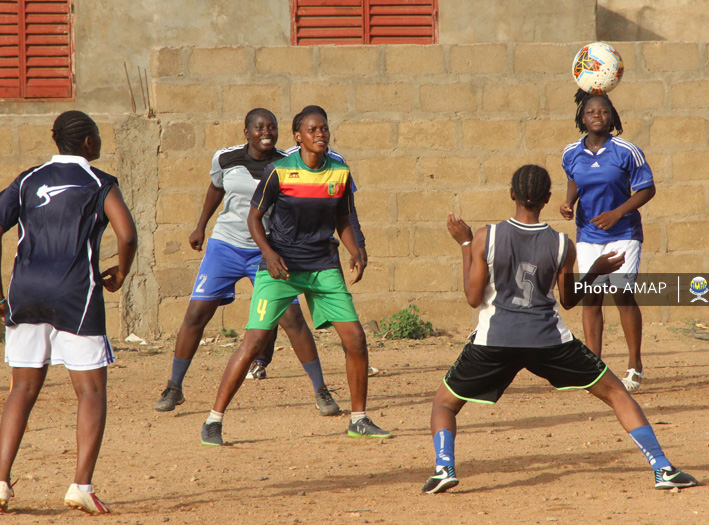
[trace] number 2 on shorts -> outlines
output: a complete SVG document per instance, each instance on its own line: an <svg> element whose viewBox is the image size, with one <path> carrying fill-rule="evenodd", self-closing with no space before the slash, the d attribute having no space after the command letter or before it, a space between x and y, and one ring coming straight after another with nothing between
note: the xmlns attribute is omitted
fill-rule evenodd
<svg viewBox="0 0 709 525"><path fill-rule="evenodd" d="M204 293L205 291L203 287L208 277L206 274L203 274L198 277L199 283L196 288L195 290L200 293Z"/></svg>
<svg viewBox="0 0 709 525"><path fill-rule="evenodd" d="M259 321L263 321L264 317L265 317L268 300L264 299L259 299L259 301L257 307L257 311L260 315Z"/></svg>

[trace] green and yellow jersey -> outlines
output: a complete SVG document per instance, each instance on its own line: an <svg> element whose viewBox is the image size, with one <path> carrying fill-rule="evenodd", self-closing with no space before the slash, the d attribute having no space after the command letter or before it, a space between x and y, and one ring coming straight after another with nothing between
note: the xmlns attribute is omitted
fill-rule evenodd
<svg viewBox="0 0 709 525"><path fill-rule="evenodd" d="M312 170L303 163L300 154L294 154L269 164L251 200L251 206L265 212L272 206L269 222L269 244L285 261L290 271L315 271L339 268L339 262L331 256L330 239L335 230L338 215L349 215L352 207L352 196L349 166L326 155L322 168ZM260 269L266 269L262 259Z"/></svg>

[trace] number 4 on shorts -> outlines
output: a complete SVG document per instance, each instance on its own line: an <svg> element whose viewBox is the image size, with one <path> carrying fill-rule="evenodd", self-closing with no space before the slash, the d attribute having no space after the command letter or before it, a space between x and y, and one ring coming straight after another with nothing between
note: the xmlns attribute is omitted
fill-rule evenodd
<svg viewBox="0 0 709 525"><path fill-rule="evenodd" d="M263 321L264 317L265 317L268 300L263 299L259 299L258 305L257 307L257 311L260 315L259 321Z"/></svg>

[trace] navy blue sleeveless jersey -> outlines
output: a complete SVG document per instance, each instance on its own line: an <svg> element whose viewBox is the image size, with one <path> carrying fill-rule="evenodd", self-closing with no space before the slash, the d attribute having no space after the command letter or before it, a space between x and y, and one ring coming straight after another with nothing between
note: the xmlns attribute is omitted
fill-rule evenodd
<svg viewBox="0 0 709 525"><path fill-rule="evenodd" d="M558 314L559 306L554 295L554 288L559 270L565 261L568 247L567 235L557 232L545 223L530 225L510 219L487 227L487 238L484 256L488 265L489 277L480 311L475 344L502 347L537 348L554 346L571 341L573 337Z"/></svg>
<svg viewBox="0 0 709 525"><path fill-rule="evenodd" d="M49 323L59 330L81 335L106 335L102 280L99 267L99 251L102 234L108 223L104 210L104 201L110 189L119 182L116 178L91 166L83 157L56 154L50 162L22 173L0 195L0 226L6 231L17 224L19 237L13 272L7 291L6 324L10 326L22 323Z"/></svg>

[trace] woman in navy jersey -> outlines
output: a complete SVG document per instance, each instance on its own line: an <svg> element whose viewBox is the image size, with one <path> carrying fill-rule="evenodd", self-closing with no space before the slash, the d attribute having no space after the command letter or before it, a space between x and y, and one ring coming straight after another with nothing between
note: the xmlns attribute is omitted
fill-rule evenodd
<svg viewBox="0 0 709 525"><path fill-rule="evenodd" d="M103 287L112 292L121 288L132 264L137 244L135 224L118 188L118 179L88 164L100 157L101 143L98 127L88 115L78 111L62 113L55 121L52 131L59 153L44 165L22 172L0 196L0 236L19 223L19 238L13 273L7 289L7 297L0 300L0 310L6 316L6 361L12 367L13 387L7 399L0 423L0 511L5 509L11 496L10 471L19 449L29 416L46 378L49 364L62 364L67 368L78 399L77 420L77 462L74 480L65 496L64 504L95 515L110 512L93 492L92 477L102 443L107 411L106 395L107 365L115 360L106 332ZM100 273L99 252L102 233L109 222L116 234L119 264Z"/></svg>
<svg viewBox="0 0 709 525"><path fill-rule="evenodd" d="M354 195L353 197L352 208L349 217L364 266L366 268L368 260L365 238L360 225L356 208L354 204ZM260 353L256 357L249 370L247 377L258 378L261 373L264 377L266 373L266 368L271 361L273 356L273 346L269 345ZM300 112L313 111L320 114L327 120L328 118L327 114L322 107L315 105L310 105L303 108ZM327 155L337 161L347 164L343 155L328 147ZM334 257L339 260L339 242L334 235L331 238L331 249ZM285 155L288 156L299 152L301 146L297 144L285 151ZM368 366L368 376L377 375L380 371L376 367ZM357 190L353 178L351 180L352 189L353 195ZM294 136L299 130L293 129ZM346 349L343 344L343 349L346 354Z"/></svg>
<svg viewBox="0 0 709 525"><path fill-rule="evenodd" d="M578 263L579 274L583 275L599 255L615 251L625 253L625 264L612 275L600 277L593 283L601 292L586 294L583 305L583 324L586 343L595 354L600 356L602 351L604 289L611 291L610 286L616 286L618 290L613 296L629 350L628 367L623 383L629 391L638 390L644 376L641 357L642 315L633 293L625 290L626 285L634 286L639 268L643 233L639 209L655 195L653 176L642 151L631 143L619 138L623 130L619 115L606 94L589 94L579 90L576 95L576 127L586 136L563 149L562 165L568 177L566 200L559 209L566 221L574 219L574 205L578 202L576 212Z"/></svg>
<svg viewBox="0 0 709 525"><path fill-rule="evenodd" d="M696 479L672 466L666 457L640 407L602 360L571 334L558 314L559 306L553 294L554 285L558 286L560 304L568 310L581 300L584 291L576 291L573 269L576 256L574 243L539 219L541 211L550 199L551 181L547 171L540 166L528 165L518 169L513 176L510 196L515 204L515 215L510 219L478 230L474 237L470 228L462 219L449 215L448 232L462 248L464 287L467 302L474 308L480 307L478 326L462 353L447 373L434 398L431 416L431 428L436 459L436 470L421 489L425 493L441 493L459 484L455 469L455 438L457 431L457 415L467 402L493 405L500 399L519 371L525 369L546 380L559 390L586 389L612 408L621 425L647 458L654 472L656 490L696 486ZM580 281L588 285L595 277L616 271L624 262L624 255L611 252L598 256Z"/></svg>
<svg viewBox="0 0 709 525"><path fill-rule="evenodd" d="M193 250L202 251L208 221L223 202L224 206L218 218L201 264L186 313L176 341L171 378L154 408L158 411L170 411L185 401L182 388L182 382L197 350L205 328L219 307L234 302L236 282L247 276L253 283L261 254L248 229L247 222L251 198L267 164L286 155L275 147L278 139L277 118L267 109L255 108L246 115L244 134L248 143L216 151L210 173L211 180L197 227L188 240ZM297 355L313 384L317 406L323 416L337 415L340 409L325 385L315 343L296 300L283 316L280 323L286 332ZM272 349L276 337L277 326L271 332L268 344Z"/></svg>

